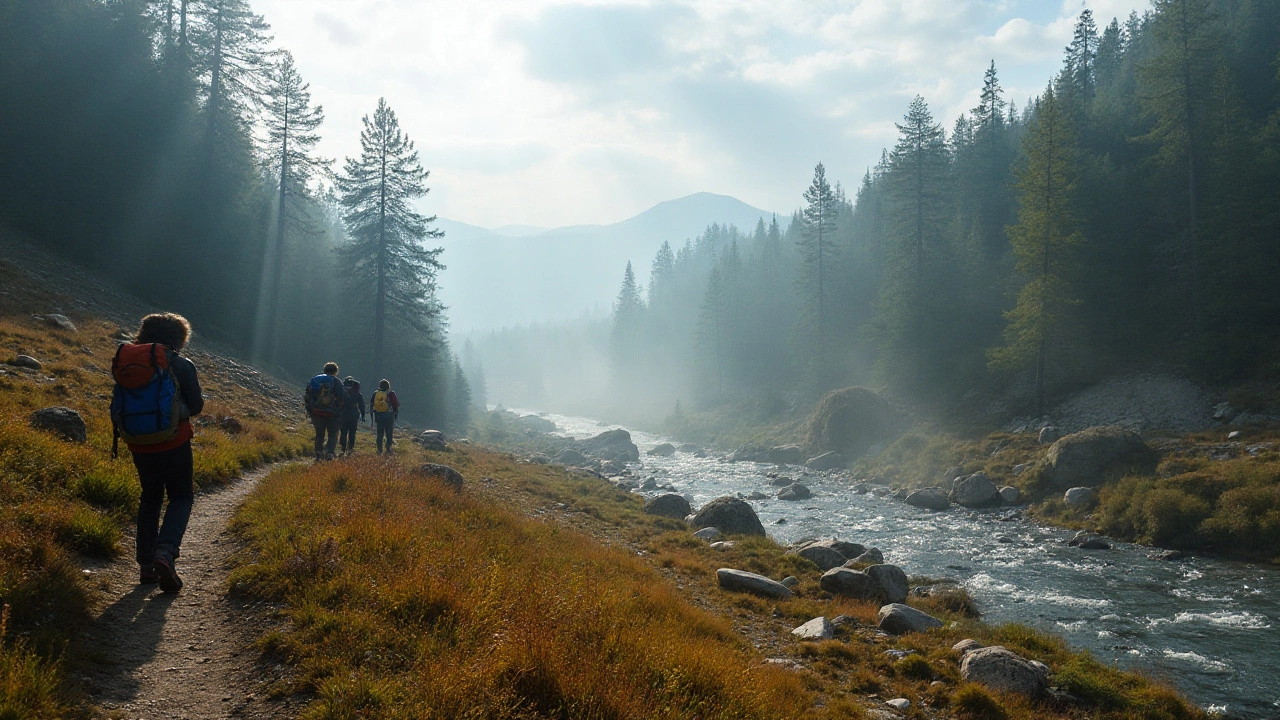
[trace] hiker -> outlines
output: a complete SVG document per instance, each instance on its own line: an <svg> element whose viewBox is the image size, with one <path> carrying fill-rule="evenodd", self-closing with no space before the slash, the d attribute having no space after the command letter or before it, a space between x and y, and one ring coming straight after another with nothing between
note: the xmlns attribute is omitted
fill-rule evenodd
<svg viewBox="0 0 1280 720"><path fill-rule="evenodd" d="M141 483L136 536L136 557L140 570L140 584L158 583L162 592L178 593L184 584L175 569L194 501L192 437L193 433L189 418L201 413L204 403L195 365L179 353L190 338L191 326L184 317L169 312L145 315L133 342L120 345L111 366L115 383L111 406L114 439L111 457L117 456L118 440L123 438L131 454ZM167 494L169 502L161 525L161 511Z"/></svg>
<svg viewBox="0 0 1280 720"><path fill-rule="evenodd" d="M383 378L379 383L377 391L373 393L370 403L376 425L377 441L377 451L380 455L383 451L383 441L384 435L386 440L386 452L391 453L394 422L398 418L399 402L395 392L390 389L390 382Z"/></svg>
<svg viewBox="0 0 1280 720"><path fill-rule="evenodd" d="M341 415L342 419L340 433L340 448L343 455L353 454L358 424L366 421L365 401L360 391L360 383L349 375L343 382L346 393Z"/></svg>
<svg viewBox="0 0 1280 720"><path fill-rule="evenodd" d="M314 451L317 462L334 459L339 434L340 418L346 392L337 376L339 368L335 362L328 362L323 367L323 372L310 380L304 392L304 404L315 429Z"/></svg>

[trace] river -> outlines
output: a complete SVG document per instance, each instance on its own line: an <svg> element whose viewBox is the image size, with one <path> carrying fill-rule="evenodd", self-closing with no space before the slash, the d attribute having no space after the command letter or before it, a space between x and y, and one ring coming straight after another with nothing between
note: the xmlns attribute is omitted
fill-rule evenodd
<svg viewBox="0 0 1280 720"><path fill-rule="evenodd" d="M941 513L923 511L891 499L851 491L851 479L815 474L802 478L803 468L788 467L782 473L803 480L814 496L801 502L776 501L763 473L777 466L676 453L670 457L646 457L645 450L672 439L632 430L632 439L641 450L641 462L632 469L641 477L653 476L690 498L695 508L717 497L762 491L772 497L751 502L770 535L783 545L805 537L835 537L881 548L888 562L902 567L908 574L957 579L972 593L988 622L1018 622L1056 633L1100 659L1165 679L1209 711L1251 720L1280 719L1280 571L1255 564L1196 558L1174 562L1152 560L1150 547L1115 542L1109 551L1081 550L1064 545L1072 533L1023 520L1000 521L992 511L971 511L956 507ZM584 438L618 426L578 417L546 414L565 435Z"/></svg>

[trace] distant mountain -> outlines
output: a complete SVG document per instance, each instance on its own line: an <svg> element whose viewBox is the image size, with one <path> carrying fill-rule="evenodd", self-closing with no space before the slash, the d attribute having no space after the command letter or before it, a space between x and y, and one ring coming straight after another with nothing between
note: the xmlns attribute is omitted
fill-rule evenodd
<svg viewBox="0 0 1280 720"><path fill-rule="evenodd" d="M609 225L579 225L546 230L529 226L507 226L492 230L442 218L434 226L445 231L443 262L447 268L439 277L441 298L449 308L448 315L454 333L489 330L518 324L569 319L588 313L609 311L628 260L641 281L645 283L653 256L665 240L677 247L702 232L710 223L732 224L749 233L761 217L768 222L773 213L755 208L732 197L708 193L699 193L679 199L663 202L631 218Z"/></svg>

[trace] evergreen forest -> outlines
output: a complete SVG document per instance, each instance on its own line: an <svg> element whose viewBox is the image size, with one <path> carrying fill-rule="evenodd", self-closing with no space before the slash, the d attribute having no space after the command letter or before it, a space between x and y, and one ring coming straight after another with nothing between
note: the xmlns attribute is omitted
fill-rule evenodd
<svg viewBox="0 0 1280 720"><path fill-rule="evenodd" d="M310 377L329 359L362 381L366 394L382 376L393 381L409 421L452 429L466 427L473 400L466 377L448 342L445 309L437 299L437 276L443 265L432 220L417 211L428 177L409 135L385 99L364 117L360 156L339 164L314 152L325 118L288 51L274 47L269 27L245 0L2 0L0 8L0 214L6 224L108 275L153 305L187 315L198 333L237 346L255 363L294 378Z"/></svg>

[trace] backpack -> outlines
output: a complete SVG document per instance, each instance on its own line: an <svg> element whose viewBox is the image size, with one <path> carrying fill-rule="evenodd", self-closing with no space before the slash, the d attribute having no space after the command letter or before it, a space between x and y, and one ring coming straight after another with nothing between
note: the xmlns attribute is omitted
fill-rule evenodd
<svg viewBox="0 0 1280 720"><path fill-rule="evenodd" d="M124 439L126 443L137 445L154 445L170 441L176 437L182 423L189 415L177 381L170 368L168 348L159 344L137 344L127 343L119 346L112 363L112 375L115 380L110 410L115 439ZM116 447L113 440L113 457L116 453Z"/></svg>
<svg viewBox="0 0 1280 720"><path fill-rule="evenodd" d="M373 411L381 413L391 412L392 408L389 401L389 391L378 390L373 395L371 399L371 406Z"/></svg>
<svg viewBox="0 0 1280 720"><path fill-rule="evenodd" d="M337 380L326 374L321 374L312 378L306 389L306 395L313 413L332 416L342 403L336 390Z"/></svg>

